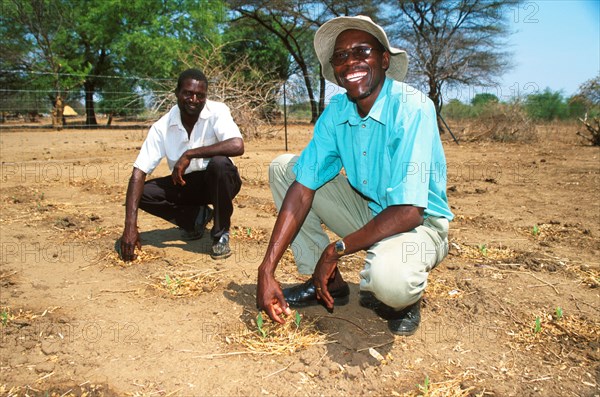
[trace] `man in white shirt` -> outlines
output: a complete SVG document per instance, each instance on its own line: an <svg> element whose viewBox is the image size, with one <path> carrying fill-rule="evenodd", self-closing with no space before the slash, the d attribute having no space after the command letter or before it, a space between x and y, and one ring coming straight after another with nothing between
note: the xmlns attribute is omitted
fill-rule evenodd
<svg viewBox="0 0 600 397"><path fill-rule="evenodd" d="M208 81L205 75L197 69L188 69L180 74L175 92L178 104L151 127L134 165L127 191L125 224L119 247L121 256L126 262L135 259L135 248L141 248L137 223L138 208L169 221L183 229L182 240L201 239L206 225L213 216L213 212L207 204L212 204L214 208L214 222L211 234L213 240L211 256L214 260L230 257L229 234L234 199L241 187L241 180L237 168L229 157L239 156L244 153L244 143L238 127L233 120L228 107L224 104L207 99ZM172 175L147 181L145 177L153 171L165 156Z"/></svg>

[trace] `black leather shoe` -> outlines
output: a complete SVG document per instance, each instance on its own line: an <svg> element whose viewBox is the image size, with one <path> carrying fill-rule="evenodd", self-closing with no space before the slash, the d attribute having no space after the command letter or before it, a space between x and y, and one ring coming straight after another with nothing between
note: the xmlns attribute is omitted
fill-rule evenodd
<svg viewBox="0 0 600 397"><path fill-rule="evenodd" d="M290 307L306 307L321 304L321 301L317 300L316 289L311 279L310 279L304 283L283 289L283 294ZM349 301L349 296L350 292L348 284L345 284L344 286L335 290L328 290L334 301L334 305L341 306L346 305Z"/></svg>
<svg viewBox="0 0 600 397"><path fill-rule="evenodd" d="M181 239L185 241L190 241L197 240L202 238L204 234L206 226L213 218L213 211L209 206L204 206L200 210L196 218L195 222L194 229L190 230L182 230L181 235Z"/></svg>
<svg viewBox="0 0 600 397"><path fill-rule="evenodd" d="M396 313L393 317L388 319L388 326L391 332L397 335L405 336L409 336L414 334L418 328L421 319L420 314L421 298L416 303Z"/></svg>
<svg viewBox="0 0 600 397"><path fill-rule="evenodd" d="M372 292L368 291L360 291L359 294L359 305L363 306L364 307L375 311L379 309L383 304L376 298Z"/></svg>

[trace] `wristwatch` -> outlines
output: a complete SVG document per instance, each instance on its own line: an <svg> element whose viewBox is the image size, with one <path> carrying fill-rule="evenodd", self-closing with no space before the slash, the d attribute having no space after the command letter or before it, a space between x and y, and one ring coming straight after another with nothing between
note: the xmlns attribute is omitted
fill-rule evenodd
<svg viewBox="0 0 600 397"><path fill-rule="evenodd" d="M336 253L341 256L345 254L346 247L344 242L343 239L340 239L336 241L334 246L335 248Z"/></svg>

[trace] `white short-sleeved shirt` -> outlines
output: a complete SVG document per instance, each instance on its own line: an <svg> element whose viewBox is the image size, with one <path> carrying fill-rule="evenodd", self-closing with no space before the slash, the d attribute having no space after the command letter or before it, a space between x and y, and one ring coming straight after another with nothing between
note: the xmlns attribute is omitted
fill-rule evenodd
<svg viewBox="0 0 600 397"><path fill-rule="evenodd" d="M233 120L229 108L224 103L207 100L189 137L181 121L180 110L177 105L152 125L133 166L150 175L159 164L163 157L167 158L168 165L171 172L177 161L186 150L207 146L232 138L242 137L238 127ZM210 159L197 158L192 160L185 172L187 174L191 172L205 170Z"/></svg>

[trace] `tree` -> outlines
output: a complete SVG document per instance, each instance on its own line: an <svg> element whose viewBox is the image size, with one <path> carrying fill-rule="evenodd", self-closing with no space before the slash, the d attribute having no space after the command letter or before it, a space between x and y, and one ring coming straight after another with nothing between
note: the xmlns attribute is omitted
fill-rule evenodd
<svg viewBox="0 0 600 397"><path fill-rule="evenodd" d="M52 92L48 98L53 105L55 114L62 114L62 99L66 99L66 92L81 83L82 79L78 77L73 77L73 73L85 72L87 66L82 64L81 59L74 59L68 60L65 54L72 50L68 36L70 19L68 14L69 10L63 3L51 0L11 0L5 4L4 12L0 24L3 33L2 48L3 57L2 66L3 71L11 70L3 80L15 88L29 92L47 90ZM44 108L38 98L30 98L34 101L36 109ZM52 122L59 129L62 125L62 118L59 117ZM22 104L28 112L35 112L30 103Z"/></svg>
<svg viewBox="0 0 600 397"><path fill-rule="evenodd" d="M239 19L248 19L254 21L256 29L269 32L277 37L286 49L297 67L289 73L297 73L301 76L311 107L311 123L315 123L319 115L324 108L326 84L320 72L320 66L313 49L313 40L316 29L332 17L365 13L373 15L379 7L373 5L371 1L361 0L350 0L343 2L339 2L328 0L324 1L282 0L269 1L263 0L229 0L228 3L231 9L237 13ZM316 98L315 92L319 92L319 102Z"/></svg>
<svg viewBox="0 0 600 397"><path fill-rule="evenodd" d="M510 64L503 40L508 34L506 11L518 3L514 0L434 0L430 1L412 0L395 0L399 11L391 16L390 21L394 21L392 36L400 40L399 45L407 50L411 62L408 79L418 86L426 88L428 96L434 103L439 115L443 101L443 91L445 87L472 85L479 86L488 86L494 84L499 76L509 68Z"/></svg>
<svg viewBox="0 0 600 397"><path fill-rule="evenodd" d="M54 76L54 85L63 87L67 79L74 78L82 88L85 96L86 125L97 124L94 106L95 96L102 93L110 78L128 77L132 74L163 78L172 78L178 74L190 47L218 41L220 35L218 23L225 18L226 12L221 1L215 0L8 0L6 17L1 18L2 25L1 30L12 34L8 39L13 49L20 33L28 45L27 51L18 52L18 58L11 61L14 65L21 65L23 70L45 76ZM152 80L140 80L138 84L142 85ZM20 31L12 26L23 27Z"/></svg>
<svg viewBox="0 0 600 397"><path fill-rule="evenodd" d="M546 88L543 93L528 95L525 102L525 109L530 117L537 120L550 121L557 119L565 119L568 115L568 108L560 91L553 92L548 88Z"/></svg>
<svg viewBox="0 0 600 397"><path fill-rule="evenodd" d="M284 81L290 76L291 59L288 51L284 46L281 40L273 33L264 29L256 29L256 23L249 19L239 19L231 22L226 28L222 40L226 44L223 48L223 57L226 64L233 63L245 57L252 68L268 75L272 78L276 78ZM252 76L247 76L247 78L252 78Z"/></svg>
<svg viewBox="0 0 600 397"><path fill-rule="evenodd" d="M489 103L498 103L499 101L498 97L496 95L488 93L482 93L480 94L476 94L471 101L471 104L476 107L479 106L483 106Z"/></svg>
<svg viewBox="0 0 600 397"><path fill-rule="evenodd" d="M571 97L568 101L569 114L573 117L582 118L586 115L593 118L600 116L600 75L588 80L582 84L580 86L577 93Z"/></svg>

